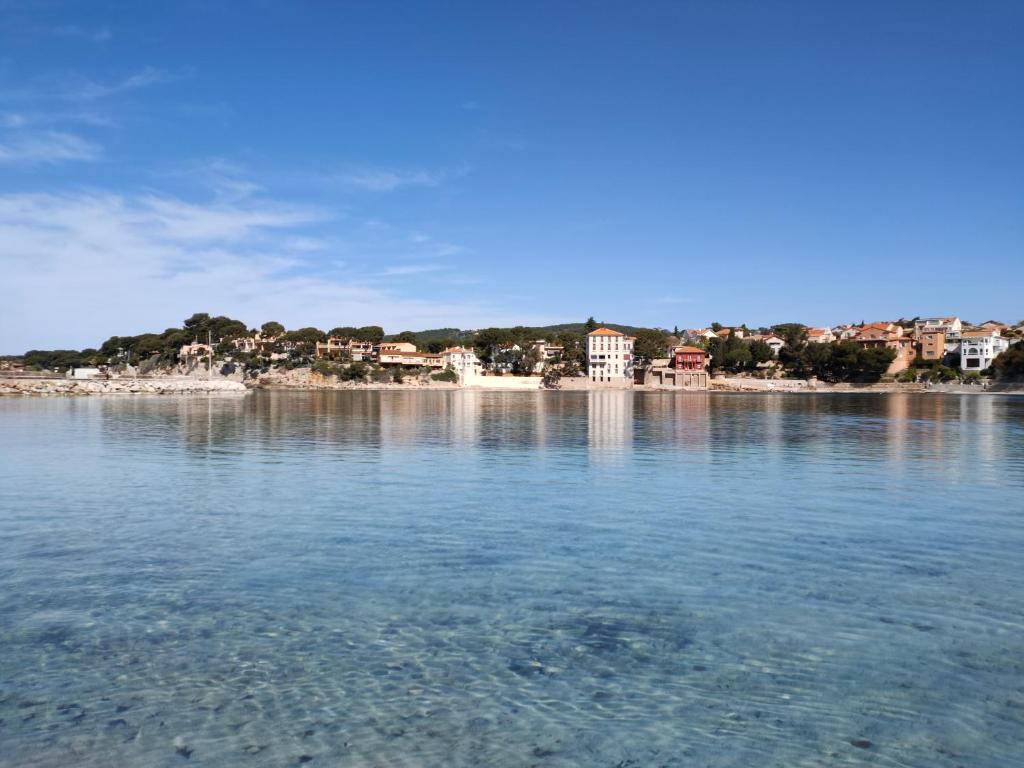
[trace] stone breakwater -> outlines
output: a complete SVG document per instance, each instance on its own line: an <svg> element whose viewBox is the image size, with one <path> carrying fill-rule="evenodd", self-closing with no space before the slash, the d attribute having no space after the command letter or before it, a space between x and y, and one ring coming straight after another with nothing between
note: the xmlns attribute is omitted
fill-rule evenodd
<svg viewBox="0 0 1024 768"><path fill-rule="evenodd" d="M56 378L11 378L0 378L0 396L83 396L140 394L163 395L198 394L245 394L248 390L241 382L228 380L213 380L182 378L120 379L93 379L79 380Z"/></svg>

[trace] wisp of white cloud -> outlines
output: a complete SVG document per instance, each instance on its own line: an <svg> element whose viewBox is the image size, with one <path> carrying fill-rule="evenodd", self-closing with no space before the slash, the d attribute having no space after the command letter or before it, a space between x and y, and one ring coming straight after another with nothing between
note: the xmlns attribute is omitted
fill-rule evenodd
<svg viewBox="0 0 1024 768"><path fill-rule="evenodd" d="M328 217L319 209L273 201L251 200L201 205L162 195L132 197L101 192L78 192L61 194L0 194L0 266L6 297L0 308L0 353L19 353L31 348L78 348L97 345L109 336L135 334L180 325L182 319L197 311L227 314L254 326L273 318L289 327L382 324L385 328L477 327L505 320L494 305L471 300L446 302L416 295L403 295L374 281L374 274L355 275L338 268L325 253L315 263L307 261L303 248L320 242L316 230Z"/></svg>
<svg viewBox="0 0 1024 768"><path fill-rule="evenodd" d="M337 174L332 177L334 181L343 185L355 187L366 190L379 192L390 191L404 187L435 187L441 184L446 176L443 172L419 170L404 170L384 168L360 167L346 170Z"/></svg>
<svg viewBox="0 0 1024 768"><path fill-rule="evenodd" d="M0 139L0 164L18 165L53 164L69 161L94 161L99 159L102 154L100 146L74 134L58 131L43 131L32 134L21 133Z"/></svg>

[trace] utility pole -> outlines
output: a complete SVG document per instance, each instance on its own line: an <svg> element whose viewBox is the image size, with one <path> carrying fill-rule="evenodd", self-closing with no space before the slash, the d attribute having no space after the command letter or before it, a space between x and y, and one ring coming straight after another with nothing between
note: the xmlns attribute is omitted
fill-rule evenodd
<svg viewBox="0 0 1024 768"><path fill-rule="evenodd" d="M212 380L213 359L212 336L212 331L208 329L208 343L209 351L208 374L208 380Z"/></svg>

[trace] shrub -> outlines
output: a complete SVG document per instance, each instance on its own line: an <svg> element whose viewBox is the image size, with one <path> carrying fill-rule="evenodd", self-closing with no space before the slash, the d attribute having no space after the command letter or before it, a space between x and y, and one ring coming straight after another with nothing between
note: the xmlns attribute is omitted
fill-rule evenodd
<svg viewBox="0 0 1024 768"><path fill-rule="evenodd" d="M341 369L339 374L339 378L344 381L355 381L360 382L365 381L368 370L368 366L364 363L360 361L356 361Z"/></svg>
<svg viewBox="0 0 1024 768"><path fill-rule="evenodd" d="M447 382L454 383L458 383L458 376L455 370L449 365L444 371L438 372L431 375L431 379L435 381Z"/></svg>
<svg viewBox="0 0 1024 768"><path fill-rule="evenodd" d="M339 371L336 365L325 359L321 359L314 363L311 368L312 372L324 376L338 375Z"/></svg>

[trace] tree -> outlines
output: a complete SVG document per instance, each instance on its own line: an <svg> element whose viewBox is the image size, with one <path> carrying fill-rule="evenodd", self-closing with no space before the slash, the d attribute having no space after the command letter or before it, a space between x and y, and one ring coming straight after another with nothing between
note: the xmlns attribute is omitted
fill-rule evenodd
<svg viewBox="0 0 1024 768"><path fill-rule="evenodd" d="M563 373L559 366L548 363L544 368L542 374L542 383L545 388L552 389L558 388L559 383Z"/></svg>
<svg viewBox="0 0 1024 768"><path fill-rule="evenodd" d="M717 322L712 322L710 327L712 331L716 332L721 331L723 327L721 323Z"/></svg>
<svg viewBox="0 0 1024 768"><path fill-rule="evenodd" d="M383 328L379 326L366 326L355 329L355 335L359 340L366 341L377 344L383 340L384 334Z"/></svg>
<svg viewBox="0 0 1024 768"><path fill-rule="evenodd" d="M584 325L584 331L588 334L598 328L598 325L592 316L589 316Z"/></svg>
<svg viewBox="0 0 1024 768"><path fill-rule="evenodd" d="M798 351L806 342L807 338L807 330L804 325L797 323L783 323L771 327L771 332L784 340L785 346Z"/></svg>
<svg viewBox="0 0 1024 768"><path fill-rule="evenodd" d="M415 344L417 343L417 336L415 332L407 330L400 333L394 338L394 342L403 342Z"/></svg>
<svg viewBox="0 0 1024 768"><path fill-rule="evenodd" d="M728 348L725 353L725 367L734 372L740 372L752 364L752 355L750 349L747 345L742 345Z"/></svg>
<svg viewBox="0 0 1024 768"><path fill-rule="evenodd" d="M1018 343L1011 346L995 358L992 364L994 374L998 380L1003 381L1024 380L1024 343Z"/></svg>
<svg viewBox="0 0 1024 768"><path fill-rule="evenodd" d="M474 338L473 343L478 359L487 364L495 362L492 357L498 348L510 342L512 337L509 329L496 328L492 327L478 330Z"/></svg>
<svg viewBox="0 0 1024 768"><path fill-rule="evenodd" d="M392 379L394 383L402 383L404 380L404 371L400 365L394 367L391 371Z"/></svg>
<svg viewBox="0 0 1024 768"><path fill-rule="evenodd" d="M263 323L260 330L262 335L268 337L275 337L279 336L285 332L285 328L281 323L274 321L269 321L264 323Z"/></svg>
<svg viewBox="0 0 1024 768"><path fill-rule="evenodd" d="M543 362L543 356L539 347L535 345L531 344L521 353L520 364L520 372L526 375L530 375L535 372L537 365Z"/></svg>
<svg viewBox="0 0 1024 768"><path fill-rule="evenodd" d="M751 360L754 365L771 361L774 357L771 347L765 342L761 340L755 340L748 345L751 355Z"/></svg>
<svg viewBox="0 0 1024 768"><path fill-rule="evenodd" d="M642 329L637 331L634 346L634 353L637 365L642 366L649 366L654 359L666 357L667 334L659 329Z"/></svg>

